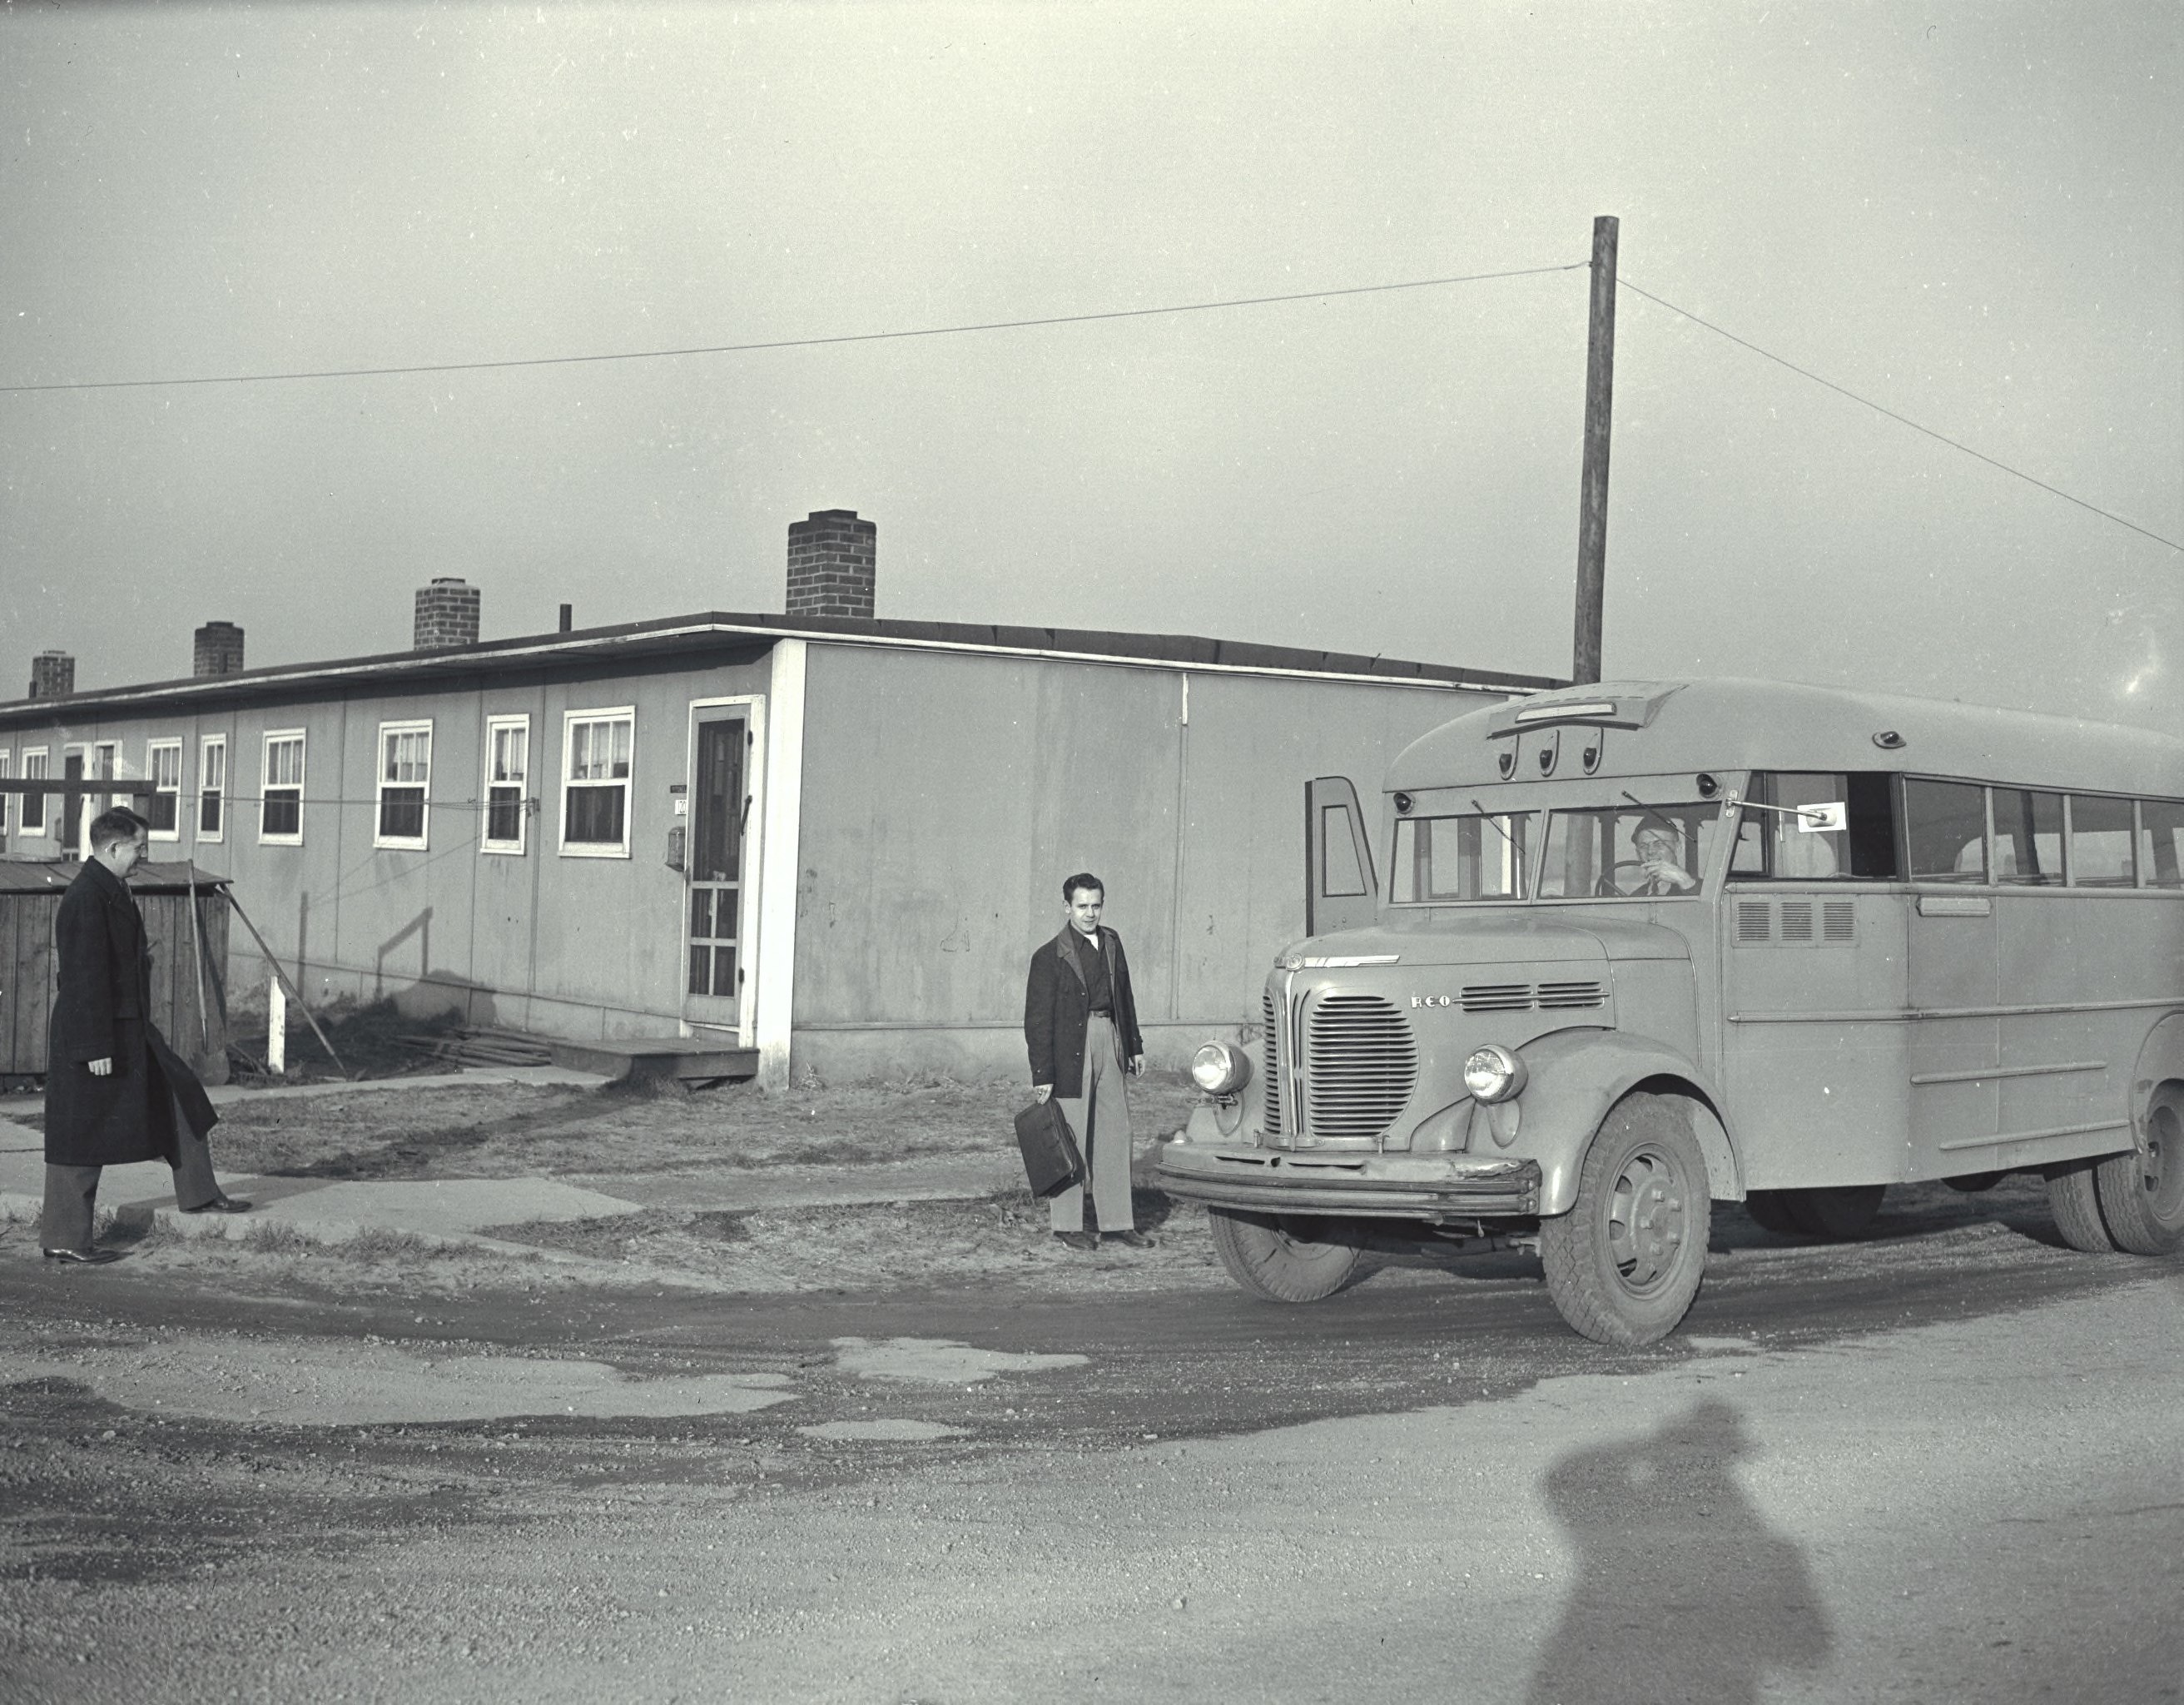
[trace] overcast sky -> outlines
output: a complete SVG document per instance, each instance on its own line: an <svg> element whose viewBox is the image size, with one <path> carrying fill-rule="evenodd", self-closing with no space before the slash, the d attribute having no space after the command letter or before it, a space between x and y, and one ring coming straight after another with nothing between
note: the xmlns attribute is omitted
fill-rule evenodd
<svg viewBox="0 0 2184 1705"><path fill-rule="evenodd" d="M0 13L0 386L570 356L812 337L1184 304L1582 263L1596 214L1619 215L1624 278L1797 365L2167 540L2184 539L2184 16L2175 0L2087 4L1245 4L135 7L12 3ZM1585 354L1584 271L933 339L452 374L0 394L0 698L20 694L36 650L71 650L84 688L186 675L195 624L241 621L254 665L405 648L413 588L441 573L481 584L487 638L549 630L563 600L585 625L712 610L779 610L785 527L815 508L854 508L878 523L882 615L1201 633L1560 675L1568 672ZM1625 290L1620 297L1605 652L1609 675L1770 674L2184 726L2184 554L1855 404Z"/></svg>

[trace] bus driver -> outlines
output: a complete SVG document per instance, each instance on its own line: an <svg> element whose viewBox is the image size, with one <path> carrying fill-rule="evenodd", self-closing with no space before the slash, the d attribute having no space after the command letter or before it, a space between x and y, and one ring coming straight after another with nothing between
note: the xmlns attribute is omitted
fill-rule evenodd
<svg viewBox="0 0 2184 1705"><path fill-rule="evenodd" d="M1688 894L1697 890L1700 882L1684 869L1678 859L1680 838L1674 827L1659 816L1649 816L1641 822L1633 836L1634 850L1643 876L1632 894L1651 895Z"/></svg>

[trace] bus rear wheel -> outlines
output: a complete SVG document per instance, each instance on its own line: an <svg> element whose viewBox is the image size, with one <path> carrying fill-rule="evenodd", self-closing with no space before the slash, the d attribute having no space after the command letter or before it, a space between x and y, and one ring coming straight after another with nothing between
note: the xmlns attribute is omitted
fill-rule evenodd
<svg viewBox="0 0 2184 1705"><path fill-rule="evenodd" d="M1703 1156L1682 1112L1669 1098L1638 1092L1613 1107L1591 1142L1580 1171L1575 1202L1570 1212L1541 1221L1540 1252L1551 1296L1565 1321L1580 1334L1601 1343L1630 1348L1656 1342L1679 1325L1698 1291L1708 1248L1712 1202Z"/></svg>
<svg viewBox="0 0 2184 1705"><path fill-rule="evenodd" d="M2165 1256L2184 1248L2184 1086L2170 1082L2158 1088L2148 1108L2144 1151L2135 1150L2098 1162L2092 1181L2102 1218L2114 1244L2124 1251L2143 1256Z"/></svg>
<svg viewBox="0 0 2184 1705"><path fill-rule="evenodd" d="M1335 1293L1354 1279L1361 1251L1355 1244L1327 1239L1323 1222L1294 1217L1263 1216L1213 1207L1207 1209L1212 1242L1229 1277L1245 1290L1263 1300L1290 1303L1315 1302Z"/></svg>
<svg viewBox="0 0 2184 1705"><path fill-rule="evenodd" d="M1830 1240L1847 1240L1864 1235L1876 1217L1885 1195L1886 1185L1814 1188L1785 1192L1788 1211L1798 1229L1810 1236Z"/></svg>
<svg viewBox="0 0 2184 1705"><path fill-rule="evenodd" d="M2075 1251L2092 1254L2113 1254L2117 1247L2103 1220L2096 1192L2096 1162L2082 1161L2063 1163L2048 1169L2045 1176L2053 1219L2065 1244Z"/></svg>
<svg viewBox="0 0 2184 1705"><path fill-rule="evenodd" d="M1762 1229L1782 1236L1798 1235L1802 1230L1790 1206L1784 1192L1771 1190L1749 1191L1744 1204L1747 1216Z"/></svg>

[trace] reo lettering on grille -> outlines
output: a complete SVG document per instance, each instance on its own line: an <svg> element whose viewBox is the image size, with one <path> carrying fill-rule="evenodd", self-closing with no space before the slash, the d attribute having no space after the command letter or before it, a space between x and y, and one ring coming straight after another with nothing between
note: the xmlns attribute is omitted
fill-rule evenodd
<svg viewBox="0 0 2184 1705"><path fill-rule="evenodd" d="M1446 995L1414 995L1409 999L1412 1009L1438 1007L1449 1007L1457 1004L1457 997Z"/></svg>

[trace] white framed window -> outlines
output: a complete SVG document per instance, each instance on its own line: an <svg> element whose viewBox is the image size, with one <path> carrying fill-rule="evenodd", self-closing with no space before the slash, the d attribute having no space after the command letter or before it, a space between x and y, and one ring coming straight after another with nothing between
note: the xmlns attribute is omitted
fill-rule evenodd
<svg viewBox="0 0 2184 1705"><path fill-rule="evenodd" d="M565 712L565 730L560 846L563 855L627 858L630 855L630 786L633 752L633 706Z"/></svg>
<svg viewBox="0 0 2184 1705"><path fill-rule="evenodd" d="M0 791L0 844L4 844L10 819L10 802L15 796L4 791ZM13 763L12 754L5 750L0 750L0 781L13 779Z"/></svg>
<svg viewBox="0 0 2184 1705"><path fill-rule="evenodd" d="M43 794L24 794L18 820L21 834L26 837L43 837L50 834L53 817L50 796ZM49 779L49 753L45 748L25 748L21 754L21 776L25 781Z"/></svg>
<svg viewBox="0 0 2184 1705"><path fill-rule="evenodd" d="M421 850L426 848L432 725L429 720L381 723L379 729L376 824L374 844L378 848Z"/></svg>
<svg viewBox="0 0 2184 1705"><path fill-rule="evenodd" d="M227 742L225 734L205 737L201 742L199 785L197 809L197 840L218 844L225 839L225 795L226 778Z"/></svg>
<svg viewBox="0 0 2184 1705"><path fill-rule="evenodd" d="M260 844L300 845L303 842L301 806L305 773L305 734L302 729L269 732L264 736L261 800Z"/></svg>
<svg viewBox="0 0 2184 1705"><path fill-rule="evenodd" d="M174 842L180 840L180 804L182 765L182 743L179 738L148 740L145 775L154 792L148 801L148 840Z"/></svg>
<svg viewBox="0 0 2184 1705"><path fill-rule="evenodd" d="M480 847L484 852L521 855L525 851L529 777L528 736L530 718L527 714L488 716L487 722L485 817Z"/></svg>

